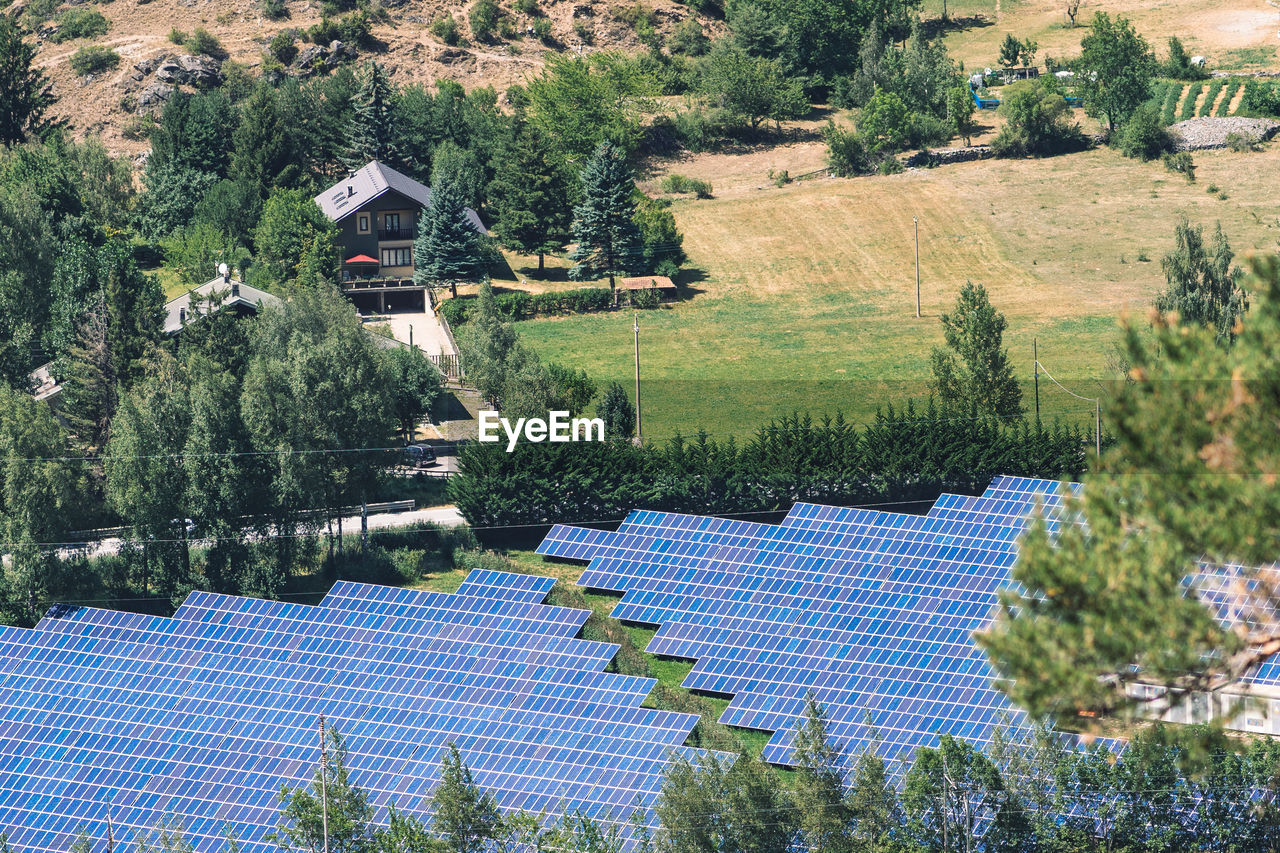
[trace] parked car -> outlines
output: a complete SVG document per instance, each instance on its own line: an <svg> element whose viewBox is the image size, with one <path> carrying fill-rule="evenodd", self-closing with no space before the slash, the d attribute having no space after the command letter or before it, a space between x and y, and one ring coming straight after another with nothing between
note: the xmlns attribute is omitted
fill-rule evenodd
<svg viewBox="0 0 1280 853"><path fill-rule="evenodd" d="M434 451L429 445L421 444L413 444L405 447L405 454L408 466L416 468L425 468L435 465L437 461Z"/></svg>

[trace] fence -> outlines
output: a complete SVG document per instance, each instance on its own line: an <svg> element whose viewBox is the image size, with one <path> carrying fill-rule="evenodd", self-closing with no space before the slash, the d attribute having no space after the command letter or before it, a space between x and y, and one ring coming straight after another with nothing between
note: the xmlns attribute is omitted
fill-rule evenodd
<svg viewBox="0 0 1280 853"><path fill-rule="evenodd" d="M431 361L447 379L460 380L463 375L461 360L457 354L429 354L428 357ZM443 323L443 316L441 319Z"/></svg>

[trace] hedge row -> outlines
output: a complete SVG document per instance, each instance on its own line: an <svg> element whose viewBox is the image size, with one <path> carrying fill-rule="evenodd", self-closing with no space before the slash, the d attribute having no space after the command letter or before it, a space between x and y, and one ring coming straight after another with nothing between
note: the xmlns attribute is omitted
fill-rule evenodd
<svg viewBox="0 0 1280 853"><path fill-rule="evenodd" d="M495 293L495 302L498 310L512 320L522 320L540 316L581 313L605 310L612 305L611 291L603 288L581 288L573 290L532 294L521 292ZM467 321L474 298L468 297L444 300L440 309L450 324L455 327Z"/></svg>

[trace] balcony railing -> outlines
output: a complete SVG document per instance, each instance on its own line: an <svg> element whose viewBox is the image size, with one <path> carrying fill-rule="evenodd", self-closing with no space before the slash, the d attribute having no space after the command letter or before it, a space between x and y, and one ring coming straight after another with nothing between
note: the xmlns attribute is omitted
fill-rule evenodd
<svg viewBox="0 0 1280 853"><path fill-rule="evenodd" d="M401 228L399 229L382 229L378 231L378 239L383 241L390 240L410 240L415 238L414 228Z"/></svg>

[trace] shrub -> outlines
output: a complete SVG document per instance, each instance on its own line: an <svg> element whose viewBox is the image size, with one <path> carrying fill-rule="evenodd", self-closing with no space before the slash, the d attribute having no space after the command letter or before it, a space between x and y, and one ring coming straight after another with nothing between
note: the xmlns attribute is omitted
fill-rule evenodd
<svg viewBox="0 0 1280 853"><path fill-rule="evenodd" d="M1172 153L1166 152L1162 157L1162 162L1169 171L1182 174L1189 184L1195 181L1195 167L1191 153L1184 151Z"/></svg>
<svg viewBox="0 0 1280 853"><path fill-rule="evenodd" d="M1154 107L1145 103L1137 109L1123 127L1120 134L1119 145L1124 156L1149 161L1158 158L1171 147L1171 141L1160 120Z"/></svg>
<svg viewBox="0 0 1280 853"><path fill-rule="evenodd" d="M294 32L290 30L285 30L278 33L270 40L268 48L270 55L284 65L290 65L297 56L298 50L295 44Z"/></svg>
<svg viewBox="0 0 1280 853"><path fill-rule="evenodd" d="M708 182L676 174L672 174L663 178L660 185L662 191L670 193L693 193L698 198L703 199L712 198L712 185Z"/></svg>
<svg viewBox="0 0 1280 853"><path fill-rule="evenodd" d="M1203 89L1203 84L1197 82L1190 86L1184 98L1179 116L1180 120L1189 120L1195 116L1197 100Z"/></svg>
<svg viewBox="0 0 1280 853"><path fill-rule="evenodd" d="M261 0L260 5L263 15L271 20L279 20L288 17L288 12L284 0Z"/></svg>
<svg viewBox="0 0 1280 853"><path fill-rule="evenodd" d="M430 32L447 45L457 45L460 40L458 21L450 14L438 18L431 25Z"/></svg>
<svg viewBox="0 0 1280 853"><path fill-rule="evenodd" d="M870 155L899 151L910 142L913 115L899 96L891 91L879 90L867 103L857 120L858 134Z"/></svg>
<svg viewBox="0 0 1280 853"><path fill-rule="evenodd" d="M870 165L866 150L861 140L854 131L842 128L829 120L822 132L828 148L826 161L831 174L838 177L846 177L859 174L864 174L870 170Z"/></svg>
<svg viewBox="0 0 1280 853"><path fill-rule="evenodd" d="M629 297L629 301L631 306L638 309L653 309L658 307L661 303L661 293L655 288L647 288L639 290L632 291Z"/></svg>
<svg viewBox="0 0 1280 853"><path fill-rule="evenodd" d="M201 27L197 27L188 39L184 40L184 47L193 53L211 56L215 56L222 52L221 44L218 39L205 29Z"/></svg>
<svg viewBox="0 0 1280 853"><path fill-rule="evenodd" d="M708 53L710 49L710 39L706 36L700 23L695 18L688 18L677 27L668 40L668 47L671 53L692 56L702 56Z"/></svg>
<svg viewBox="0 0 1280 853"><path fill-rule="evenodd" d="M1226 147L1232 151L1240 153L1254 152L1259 150L1259 143L1257 137L1248 133L1230 132L1226 138Z"/></svg>
<svg viewBox="0 0 1280 853"><path fill-rule="evenodd" d="M1205 97L1199 111L1199 115L1203 117L1212 115L1214 105L1218 97L1226 82L1226 78L1219 78L1210 82L1207 87Z"/></svg>
<svg viewBox="0 0 1280 853"><path fill-rule="evenodd" d="M512 320L520 320L543 316L585 313L609 309L612 305L612 298L608 288L581 288L573 290L533 294L518 291L495 294L495 303L499 311ZM467 322L474 299L470 297L446 299L441 304L441 311L450 325L455 327Z"/></svg>
<svg viewBox="0 0 1280 853"><path fill-rule="evenodd" d="M541 10L537 0L517 0L513 7L521 13L533 17L541 15Z"/></svg>
<svg viewBox="0 0 1280 853"><path fill-rule="evenodd" d="M1244 90L1238 110L1238 114L1260 117L1280 117L1280 88L1273 83L1265 83L1256 79L1250 78L1244 83Z"/></svg>
<svg viewBox="0 0 1280 853"><path fill-rule="evenodd" d="M1040 80L1034 80L1008 86L999 110L1006 120L1006 124L992 143L992 150L998 157L1014 157L1032 155L1050 155L1078 149L1084 146L1085 140L1078 126L1069 123L1069 109L1063 96Z"/></svg>
<svg viewBox="0 0 1280 853"><path fill-rule="evenodd" d="M538 17L531 24L534 37L544 44L549 44L553 42L552 31L552 24L550 20L544 17ZM588 29L588 36L584 38L584 43L590 43L590 32Z"/></svg>
<svg viewBox="0 0 1280 853"><path fill-rule="evenodd" d="M1228 81L1218 107L1214 115L1220 117L1226 117L1230 115L1230 109L1232 100L1234 99L1242 84L1242 79L1237 76L1232 76Z"/></svg>
<svg viewBox="0 0 1280 853"><path fill-rule="evenodd" d="M168 34L168 40L175 45L182 46L189 37L187 33L175 27L170 30Z"/></svg>
<svg viewBox="0 0 1280 853"><path fill-rule="evenodd" d="M57 18L57 30L50 36L50 40L59 43L79 38L91 38L103 35L109 30L110 25L106 18L98 10L82 8L72 8L63 13Z"/></svg>
<svg viewBox="0 0 1280 853"><path fill-rule="evenodd" d="M1180 39L1176 37L1170 37L1168 44L1169 48L1168 57L1161 67L1161 71L1165 76L1178 80L1203 80L1209 75L1203 66L1193 64Z"/></svg>
<svg viewBox="0 0 1280 853"><path fill-rule="evenodd" d="M71 66L77 74L84 75L101 71L116 67L120 60L119 54L111 48L98 45L90 45L78 49L70 59Z"/></svg>
<svg viewBox="0 0 1280 853"><path fill-rule="evenodd" d="M370 39L371 25L369 17L362 9L335 20L327 17L322 17L322 21L306 30L306 40L318 45L326 45L338 40L366 47Z"/></svg>
<svg viewBox="0 0 1280 853"><path fill-rule="evenodd" d="M1182 94L1182 86L1178 83L1174 83L1168 87L1163 102L1161 110L1161 121L1163 125L1168 125L1174 123L1176 116L1177 105Z"/></svg>
<svg viewBox="0 0 1280 853"><path fill-rule="evenodd" d="M321 7L322 17L326 17L331 16L335 17L347 12L355 10L359 5L353 0L322 0Z"/></svg>
<svg viewBox="0 0 1280 853"><path fill-rule="evenodd" d="M479 0L469 12L468 19L472 34L476 41L481 42L491 41L502 11L494 0Z"/></svg>
<svg viewBox="0 0 1280 853"><path fill-rule="evenodd" d="M911 146L922 149L946 143L953 136L953 128L944 120L927 113L913 113L910 118L910 126L909 141Z"/></svg>

